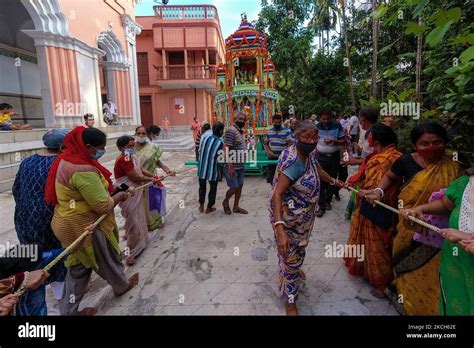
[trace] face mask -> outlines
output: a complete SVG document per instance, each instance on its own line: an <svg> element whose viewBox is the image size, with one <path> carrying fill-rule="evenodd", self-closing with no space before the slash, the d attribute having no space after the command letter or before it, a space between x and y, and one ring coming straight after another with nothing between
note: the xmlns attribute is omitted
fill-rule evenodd
<svg viewBox="0 0 474 348"><path fill-rule="evenodd" d="M317 145L317 143L305 143L301 141L299 141L299 148L303 153L308 154L314 151Z"/></svg>
<svg viewBox="0 0 474 348"><path fill-rule="evenodd" d="M140 143L145 143L147 141L147 137L146 136L138 137L139 136L135 137L136 141Z"/></svg>
<svg viewBox="0 0 474 348"><path fill-rule="evenodd" d="M274 129L277 130L277 131L282 129L282 126L280 125L274 125Z"/></svg>
<svg viewBox="0 0 474 348"><path fill-rule="evenodd" d="M239 128L243 128L245 126L245 122L240 121L236 121L235 123Z"/></svg>
<svg viewBox="0 0 474 348"><path fill-rule="evenodd" d="M127 155L130 156L134 154L135 152L133 148L126 148L125 150L124 148L124 153L127 157Z"/></svg>
<svg viewBox="0 0 474 348"><path fill-rule="evenodd" d="M105 150L96 150L96 151L95 155L91 155L92 157L93 158L97 160L102 157L105 153Z"/></svg>
<svg viewBox="0 0 474 348"><path fill-rule="evenodd" d="M427 159L430 161L434 161L440 159L445 152L445 145L435 145L431 144L431 145L425 148L421 149L417 149L418 154Z"/></svg>

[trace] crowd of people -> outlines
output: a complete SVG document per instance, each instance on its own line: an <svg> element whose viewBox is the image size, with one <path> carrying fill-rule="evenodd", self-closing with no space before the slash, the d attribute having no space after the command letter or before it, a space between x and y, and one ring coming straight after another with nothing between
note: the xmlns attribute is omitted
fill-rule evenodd
<svg viewBox="0 0 474 348"><path fill-rule="evenodd" d="M272 126L262 140L268 159L277 162L266 167L266 181L272 185L269 191L268 209L276 243L279 268L278 282L288 315L298 315L297 304L300 282L307 279L302 269L310 237L316 220L332 209L332 200L341 200L340 189L352 190L345 214L350 221L346 246L363 246L364 257L346 252L343 261L350 275L364 277L372 286L372 295L378 298L388 297L400 313L408 315L443 315L474 314L474 171L451 155L447 130L435 122L416 125L411 131L412 152L403 154L398 148L398 137L393 128L379 121L378 110L370 107L361 109L357 115L339 117L325 109L316 117L301 121L294 117L284 121L281 114L272 116ZM123 262L132 266L147 247L151 233L163 225L162 211L148 203L164 189L156 169L161 168L167 175L177 175L161 161L163 150L154 143L162 130L157 126L137 127L134 136L123 135L115 142L120 153L114 164L114 175L97 161L105 154L106 134L93 127L93 115L84 115L84 124L71 130L55 129L47 132L43 139L46 149L22 161L13 188L15 200L15 227L21 244L38 244L43 255L36 263L3 261L0 285L0 314L8 314L15 305L21 315L46 315L45 285L49 283L60 304L60 315L94 315L96 308L79 309L81 299L87 291L93 270L110 284L116 296L121 296L138 283L138 273L126 279ZM195 143L195 152L197 163L199 213L215 213L218 182L225 178L228 187L221 204L225 214L249 214L241 205L247 156L232 156L249 150L246 134L247 115L236 111L232 123L226 130L222 122L200 123L195 117L191 126ZM39 270L85 232L89 235L65 260L47 273ZM120 252L118 229L113 211L118 205L125 220L126 252ZM410 216L425 220L441 229L438 233L413 222ZM378 201L401 210L401 214L396 214L379 205ZM10 295L19 289L29 289L19 299ZM357 171L349 177L348 166ZM100 217L104 217L98 225L93 224Z"/></svg>
<svg viewBox="0 0 474 348"><path fill-rule="evenodd" d="M433 122L417 125L411 131L412 152L403 154L397 149L398 142L397 135L391 127L378 122L378 111L371 107L360 110L358 116L335 118L330 111L322 111L315 127L311 119L300 123L295 129L296 143L285 148L279 157L269 203L270 217L278 247L280 290L286 300L287 315L298 314L296 303L299 283L305 276L301 269L304 259L305 251L315 218L323 216L325 211L331 209L331 199L341 187L357 189L347 207L350 229L346 246L364 246L364 248L345 248L344 262L350 274L365 278L373 287L371 294L378 298L388 297L399 312L406 315L474 315L474 289L472 285L474 260L474 170L456 160L448 148L449 140L445 127ZM439 229L439 233L411 221L410 215L425 220ZM358 165L357 172L346 180L347 172L341 169L349 165ZM398 215L376 203L381 202L401 210ZM364 250L363 257L352 254L350 250Z"/></svg>
<svg viewBox="0 0 474 348"><path fill-rule="evenodd" d="M161 168L167 175L174 176L175 172L167 167L160 159L163 152L160 146L152 142L160 133L159 126L137 127L134 136L125 135L118 138L116 142L119 154L114 164L113 174L97 161L106 153L107 135L93 126L93 115L86 114L84 118L84 124L71 129L51 129L42 136L45 149L21 161L12 189L15 202L15 229L21 245L36 246L40 257L34 258L30 255L0 258L0 315L6 315L14 311L16 315L47 315L45 286L50 285L54 296L59 302L60 315L95 315L97 308L87 307L79 310L81 300L88 290L92 271L108 282L116 296L121 296L137 285L139 278L138 272L126 278L124 264L132 266L147 246L151 233L163 225L163 212L148 203L164 188L156 168ZM87 234L80 244L72 248L67 257L47 271L43 269L86 231ZM118 205L125 220L123 238L128 246L122 252L119 247L119 233L114 210Z"/></svg>

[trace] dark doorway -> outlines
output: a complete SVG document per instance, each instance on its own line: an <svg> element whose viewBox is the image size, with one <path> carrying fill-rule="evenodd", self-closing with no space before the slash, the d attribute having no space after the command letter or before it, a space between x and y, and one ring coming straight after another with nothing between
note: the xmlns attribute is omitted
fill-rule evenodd
<svg viewBox="0 0 474 348"><path fill-rule="evenodd" d="M151 96L140 96L140 103L141 121L141 125L147 127L153 124L153 113Z"/></svg>

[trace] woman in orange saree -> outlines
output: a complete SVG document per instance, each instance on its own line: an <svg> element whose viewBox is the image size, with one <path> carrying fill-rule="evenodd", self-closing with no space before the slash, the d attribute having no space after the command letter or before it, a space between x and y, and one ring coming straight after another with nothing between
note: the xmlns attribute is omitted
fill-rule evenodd
<svg viewBox="0 0 474 348"><path fill-rule="evenodd" d="M374 288L371 293L376 297L382 298L384 290L393 278L392 272L391 241L394 232L395 218L393 216L386 226L380 226L364 215L361 211L361 207L364 200L364 195L371 193L371 190L376 188L378 183L396 160L402 155L395 147L397 143L397 136L391 128L382 124L377 124L372 128L369 137L369 146L374 147L374 152L367 157L363 172L354 184L361 187L357 197L356 209L352 217L350 234L346 244L352 246L363 246L363 255L345 255L344 260L350 274L362 276L370 281ZM396 205L398 193L397 187L395 185L385 192L385 202L390 205Z"/></svg>
<svg viewBox="0 0 474 348"><path fill-rule="evenodd" d="M378 190L367 196L369 203L376 199L381 199L383 192L398 182L402 181L401 191L398 198L398 208L411 208L428 202L431 194L449 186L452 181L461 176L463 171L459 164L446 154L445 150L447 139L446 131L440 125L429 123L413 127L411 134L411 141L417 152L401 156L392 166L379 183ZM401 218L396 227L396 235L393 241L392 259L394 270L394 279L385 292L400 313L410 315L439 315L438 304L440 292L440 287L438 274L440 263L440 249L413 240L415 227L410 228Z"/></svg>

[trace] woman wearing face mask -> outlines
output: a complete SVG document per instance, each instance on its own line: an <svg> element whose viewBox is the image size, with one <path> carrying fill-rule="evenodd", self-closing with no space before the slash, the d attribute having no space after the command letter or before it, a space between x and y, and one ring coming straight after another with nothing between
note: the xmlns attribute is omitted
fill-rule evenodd
<svg viewBox="0 0 474 348"><path fill-rule="evenodd" d="M363 193L371 204L374 199L383 200L387 190L393 186L402 184L400 193L398 197L399 207L408 208L428 203L431 194L449 186L449 184L462 174L461 166L445 153L447 138L446 132L441 125L430 123L413 127L411 134L411 142L416 152L401 156L384 176L373 191ZM403 314L412 315L437 315L440 290L438 275L440 260L439 249L413 240L415 228L408 228L404 221L399 221L396 227L396 235L394 239L392 257L395 278L385 292L392 301L396 309Z"/></svg>
<svg viewBox="0 0 474 348"><path fill-rule="evenodd" d="M467 171L468 175L460 177L451 183L442 198L410 209L406 209L401 213L405 216L410 215L423 219L424 214L442 215L449 216L449 228L443 229L440 234L445 238L441 254L441 262L439 271L441 290L439 305L439 315L474 315L474 257L473 253L474 233L474 166Z"/></svg>
<svg viewBox="0 0 474 348"><path fill-rule="evenodd" d="M161 168L167 174L175 177L176 173L168 168L160 159L163 153L162 149L159 145L149 142L147 136L147 131L145 127L141 126L136 128L135 136L136 144L135 153L144 169L156 175L157 171L157 168ZM155 210L150 211L148 207L149 198L148 197L150 188L146 188L143 193L144 197L144 206L148 229L150 232L160 228L163 222L162 216Z"/></svg>
<svg viewBox="0 0 474 348"><path fill-rule="evenodd" d="M119 203L122 215L125 219L125 236L127 243L126 263L130 266L134 264L138 255L145 249L148 243L148 237L149 235L146 220L145 212L143 208L143 187L134 192L134 195L125 201ZM143 171L139 160L134 153L135 143L135 139L130 136L126 135L118 138L116 144L121 153L115 162L114 171L117 187L125 183L128 187L139 186L148 182L152 182L156 180L151 172Z"/></svg>
<svg viewBox="0 0 474 348"><path fill-rule="evenodd" d="M43 135L43 142L46 148L38 153L28 157L22 161L16 176L12 190L15 201L15 227L20 244L37 244L40 250L60 252L62 248L60 243L55 236L51 228L51 220L53 216L54 207L45 203L44 196L47 174L56 157L62 151L64 138L69 131L66 129L51 129ZM47 310L45 286L41 286L34 291L29 291L22 296L16 312L20 315L38 316L47 315ZM62 287L67 272L62 262L53 268L46 284L51 284L57 299L61 299Z"/></svg>
<svg viewBox="0 0 474 348"><path fill-rule="evenodd" d="M384 290L392 279L391 250L390 246L393 235L394 216L385 216L387 224L383 226L372 217L365 214L363 205L367 204L363 197L370 190L376 188L380 180L393 164L402 154L396 148L397 142L397 136L393 129L383 124L376 124L371 129L368 141L370 146L375 151L366 157L360 171L351 178L351 184L363 188L359 192L355 211L352 216L350 234L346 245L364 245L364 256L361 260L360 255L345 255L344 260L350 274L365 277L373 286L372 295L379 298L383 298ZM398 195L397 187L395 185L385 192L385 202L390 205L396 206ZM383 215L378 211L372 210L374 214Z"/></svg>
<svg viewBox="0 0 474 348"><path fill-rule="evenodd" d="M94 128L75 127L64 139L65 151L56 158L49 172L46 185L45 196L46 202L55 206L54 213L51 226L55 235L64 247L68 246L75 240L100 217L106 213L105 219L98 225L90 236L86 237L83 244L75 251L67 257L65 264L67 268L64 295L59 305L60 315L82 314L91 316L97 312L96 308L90 308L83 312L77 312L82 298L86 290L93 270L110 284L116 296L124 294L138 283L138 272L127 280L124 273L124 267L121 261L119 245L118 230L115 219L114 208L119 202L123 202L127 200L131 192L120 192L111 197L114 187L110 178L112 174L97 161L105 153L106 135L98 129ZM69 300L75 297L75 301Z"/></svg>
<svg viewBox="0 0 474 348"><path fill-rule="evenodd" d="M315 219L320 189L320 180L324 180L332 185L345 186L345 184L329 176L318 164L315 151L318 139L318 131L313 122L307 120L300 123L295 131L296 143L284 150L279 158L269 203L270 218L273 228L277 245L280 271L279 275L280 293L285 296L286 315L298 315L296 304L298 293L299 279L305 280L305 276L301 269L305 255L305 251Z"/></svg>

